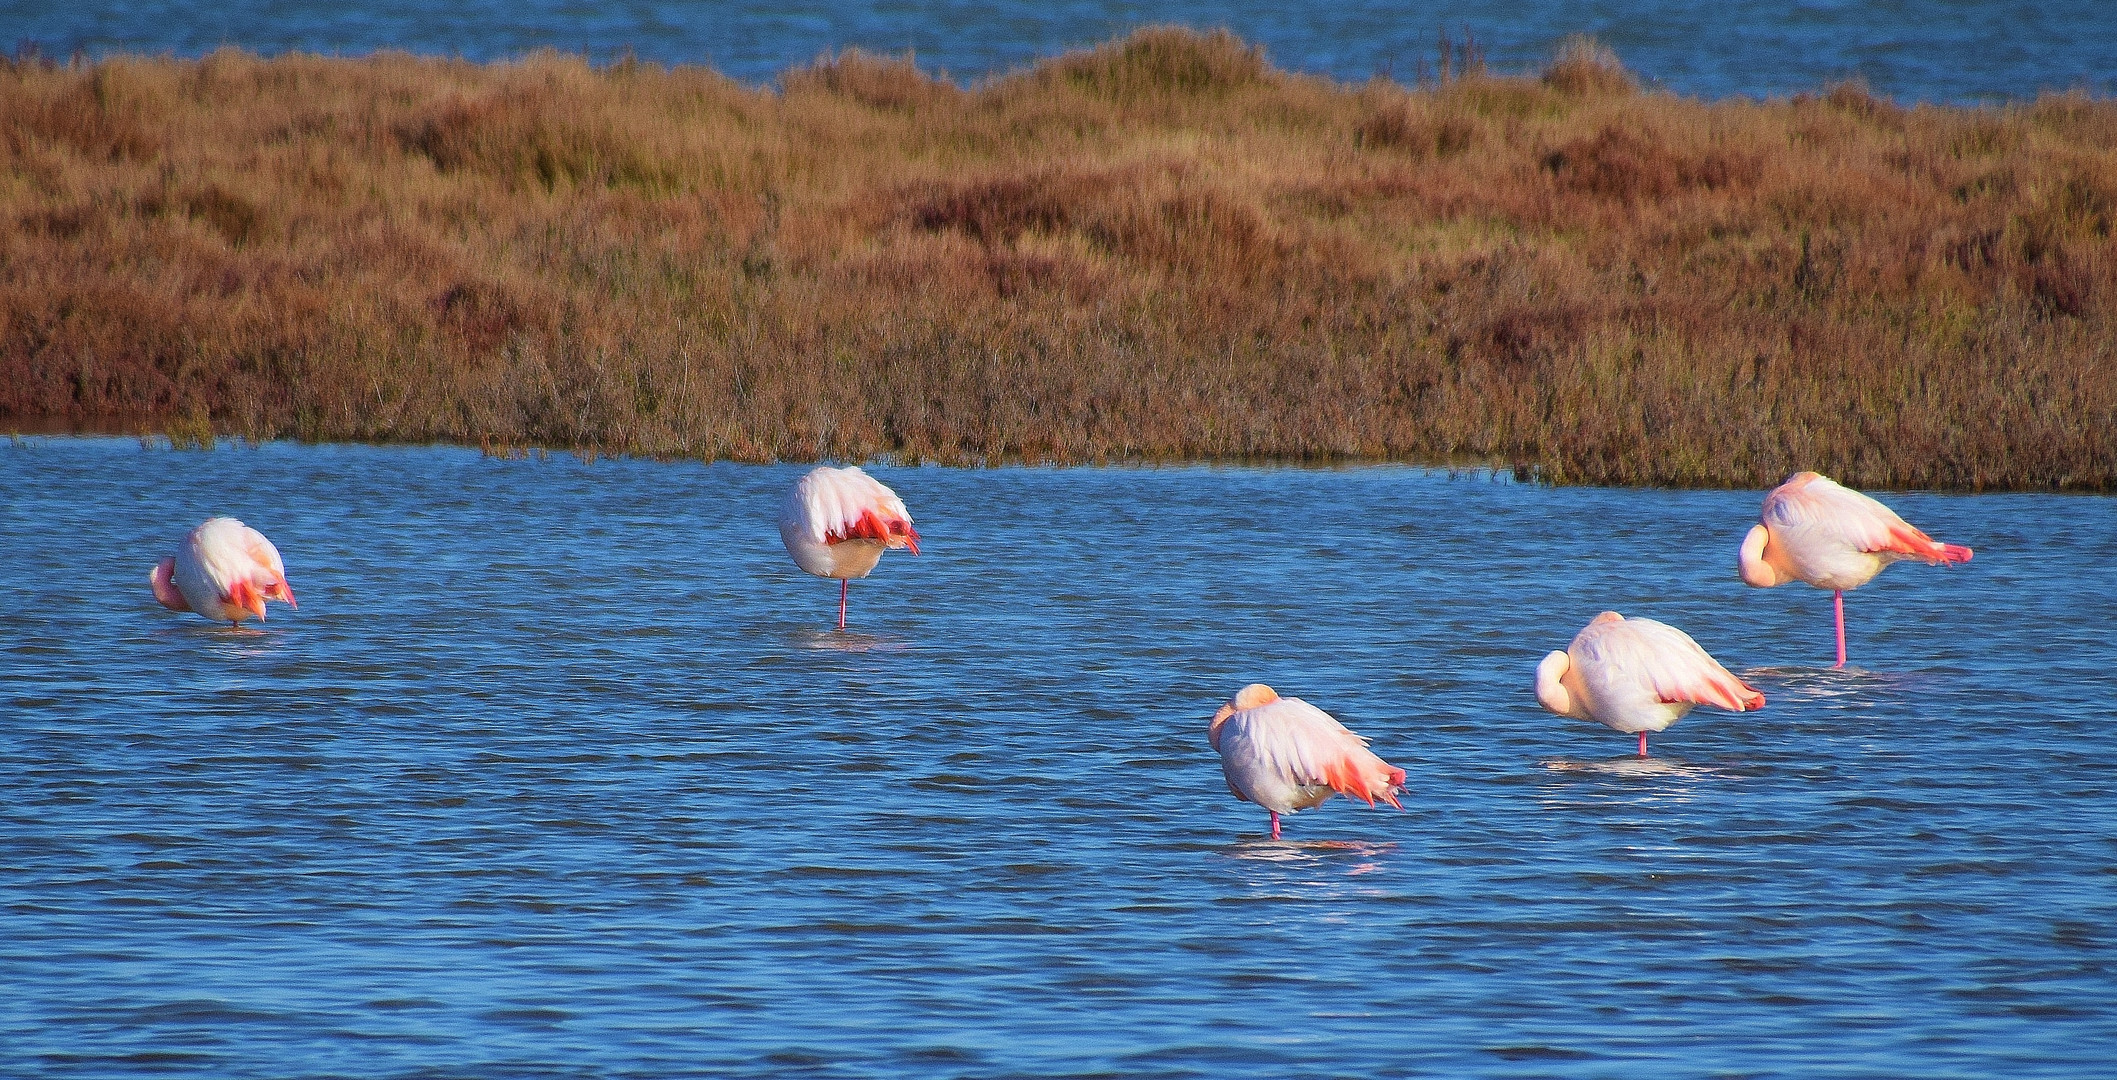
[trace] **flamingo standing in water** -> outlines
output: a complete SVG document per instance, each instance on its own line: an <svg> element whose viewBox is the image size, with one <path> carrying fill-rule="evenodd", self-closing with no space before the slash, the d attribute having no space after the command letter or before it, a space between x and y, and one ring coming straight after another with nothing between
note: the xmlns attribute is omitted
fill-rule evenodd
<svg viewBox="0 0 2117 1080"><path fill-rule="evenodd" d="M278 600L298 609L279 552L265 536L232 517L216 517L201 524L188 535L175 556L162 559L149 575L155 599L173 611L192 611L214 621L227 620L234 626L251 617L266 619L266 600Z"/></svg>
<svg viewBox="0 0 2117 1080"><path fill-rule="evenodd" d="M1771 587L1795 580L1833 591L1838 669L1846 665L1843 592L1865 584L1891 563L1909 558L1942 565L1971 561L1973 553L1969 547L1937 542L1877 501L1814 472L1800 472L1769 493L1764 501L1759 524L1750 529L1740 549L1738 563L1741 579L1750 586Z"/></svg>
<svg viewBox="0 0 2117 1080"><path fill-rule="evenodd" d="M1215 712L1208 731L1209 741L1221 757L1224 776L1230 791L1239 799L1265 807L1270 814L1272 840L1280 839L1279 815L1317 806L1336 793L1362 799L1372 807L1378 798L1401 810L1397 795L1406 781L1405 771L1388 764L1367 748L1367 741L1323 711L1297 698L1282 698L1267 685L1251 683Z"/></svg>
<svg viewBox="0 0 2117 1080"><path fill-rule="evenodd" d="M819 466L799 479L785 500L779 526L786 548L801 569L816 576L841 580L838 630L845 630L849 580L867 576L888 548L907 548L917 556L919 538L904 503L892 490L856 467L836 468Z"/></svg>
<svg viewBox="0 0 2117 1080"><path fill-rule="evenodd" d="M1537 667L1536 690L1538 701L1551 713L1601 723L1621 733L1638 733L1638 756L1647 757L1647 733L1665 730L1699 703L1739 712L1762 708L1766 698L1727 670L1684 632L1652 619L1626 619L1616 612L1603 612L1578 633L1565 651L1551 651Z"/></svg>

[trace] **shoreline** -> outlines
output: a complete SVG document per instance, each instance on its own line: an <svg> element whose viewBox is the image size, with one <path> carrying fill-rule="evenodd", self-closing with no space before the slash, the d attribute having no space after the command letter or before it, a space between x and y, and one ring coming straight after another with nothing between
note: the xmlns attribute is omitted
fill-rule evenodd
<svg viewBox="0 0 2117 1080"><path fill-rule="evenodd" d="M0 426L0 441L9 446L34 448L40 440L62 440L135 442L145 450L170 453L238 452L272 446L300 448L357 448L383 450L450 450L502 461L547 460L564 456L592 466L604 460L636 461L660 464L734 465L765 468L777 466L796 468L819 464L854 465L864 468L909 469L930 468L973 471L1020 469L1228 469L1322 471L1393 469L1522 483L1543 483L1502 463L1462 461L1450 462L1380 459L1300 458L1134 458L1059 462L1016 459L968 462L907 461L884 455L858 460L705 458L606 452L597 448L532 445L478 445L446 440L417 441L305 440L286 436L254 440L242 435L215 434L210 441L188 438L181 440L151 426L70 426L42 422Z"/></svg>
<svg viewBox="0 0 2117 1080"><path fill-rule="evenodd" d="M386 451L447 450L504 462L543 462L566 458L590 469L607 460L662 465L737 466L747 468L800 468L820 464L894 470L936 469L953 471L1064 470L1358 472L1372 470L1400 470L1411 473L1444 475L1452 481L1618 490L1682 492L1739 491L1767 493L1783 480L1757 486L1552 484L1541 477L1503 463L1462 461L1442 462L1395 459L1252 459L1142 458L1063 462L1014 460L949 463L899 460L885 456L866 459L761 460L711 459L603 452L590 448L539 446L484 447L451 441L397 442L338 440L308 441L287 437L253 441L239 435L217 436L212 444L176 444L167 434L149 429L69 429L0 425L0 449L36 449L40 440L128 441L154 453L236 453L274 447L301 449L356 449ZM1894 495L2044 495L2085 498L2109 497L2110 492L2076 489L2015 489L1877 488L1872 491Z"/></svg>
<svg viewBox="0 0 2117 1080"><path fill-rule="evenodd" d="M0 212L16 224L0 253L0 427L142 425L177 443L220 437L564 449L659 458L939 462L1409 464L1472 460L1554 484L1762 489L1803 468L1867 489L2113 491L2117 472L2117 104L2072 93L2001 106L1898 106L1846 85L1778 101L1701 101L1642 91L1609 53L1579 42L1533 77L1462 71L1428 85L1346 84L1281 71L1228 35L1156 29L963 89L899 61L849 52L785 74L780 92L746 87L701 68L591 64L555 53L489 64L408 56L111 58L76 67L13 62L0 88Z"/></svg>

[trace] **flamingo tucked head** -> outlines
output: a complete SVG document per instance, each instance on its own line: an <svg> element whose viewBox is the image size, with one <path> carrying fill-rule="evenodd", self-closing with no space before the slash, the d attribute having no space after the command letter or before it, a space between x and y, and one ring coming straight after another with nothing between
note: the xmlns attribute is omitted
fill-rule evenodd
<svg viewBox="0 0 2117 1080"><path fill-rule="evenodd" d="M1209 725L1209 741L1218 751L1221 726L1235 713L1262 706L1279 700L1279 695L1269 686L1259 683L1246 685L1217 710Z"/></svg>
<svg viewBox="0 0 2117 1080"><path fill-rule="evenodd" d="M1571 673L1572 663L1568 651L1556 650L1549 653L1538 665L1536 677L1536 695L1540 704L1552 713L1577 719L1590 719L1566 683L1566 677Z"/></svg>
<svg viewBox="0 0 2117 1080"><path fill-rule="evenodd" d="M1738 554L1738 569L1742 582L1753 587L1770 588L1792 579L1791 569L1786 564L1783 553L1775 549L1769 529L1761 523L1751 527L1742 544Z"/></svg>
<svg viewBox="0 0 2117 1080"><path fill-rule="evenodd" d="M150 582L153 593L158 602L170 610L181 612L192 611L191 607L173 580L176 561L174 557L164 557L150 573Z"/></svg>

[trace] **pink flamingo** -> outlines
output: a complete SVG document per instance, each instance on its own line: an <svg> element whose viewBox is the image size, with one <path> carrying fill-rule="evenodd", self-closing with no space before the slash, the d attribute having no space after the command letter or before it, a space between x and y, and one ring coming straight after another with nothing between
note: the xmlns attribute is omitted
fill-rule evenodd
<svg viewBox="0 0 2117 1080"><path fill-rule="evenodd" d="M802 570L817 576L841 580L838 629L845 630L849 580L868 576L887 548L907 548L917 556L919 538L904 503L892 490L856 467L835 468L820 466L801 477L787 497L780 517L780 531L787 550Z"/></svg>
<svg viewBox="0 0 2117 1080"><path fill-rule="evenodd" d="M1970 561L1974 552L1968 547L1937 542L1877 501L1814 472L1800 472L1769 493L1764 501L1759 524L1750 529L1739 551L1739 574L1747 585L1768 588L1794 580L1833 591L1838 669L1847 664L1843 593L1866 583L1891 563L1909 558L1944 565Z"/></svg>
<svg viewBox="0 0 2117 1080"><path fill-rule="evenodd" d="M1552 651L1538 664L1536 696L1545 709L1559 715L1598 722L1622 733L1638 733L1638 756L1647 757L1647 733L1665 730L1699 703L1739 712L1762 708L1766 698L1727 670L1684 632L1649 618L1628 619L1607 610L1581 629L1565 651Z"/></svg>
<svg viewBox="0 0 2117 1080"><path fill-rule="evenodd" d="M1401 810L1397 796L1405 782L1405 770L1391 766L1367 748L1367 740L1347 729L1329 714L1297 698L1282 698L1264 684L1247 685L1215 713L1208 730L1209 741L1221 757L1224 776L1230 791L1239 799L1265 807L1270 814L1272 839L1280 839L1280 814L1316 807L1337 792L1363 800L1372 806L1378 798Z"/></svg>
<svg viewBox="0 0 2117 1080"><path fill-rule="evenodd" d="M155 599L173 611L192 611L214 621L227 620L234 626L251 617L266 619L266 600L278 600L298 609L279 552L265 536L234 518L216 516L191 531L175 556L162 559L149 575Z"/></svg>

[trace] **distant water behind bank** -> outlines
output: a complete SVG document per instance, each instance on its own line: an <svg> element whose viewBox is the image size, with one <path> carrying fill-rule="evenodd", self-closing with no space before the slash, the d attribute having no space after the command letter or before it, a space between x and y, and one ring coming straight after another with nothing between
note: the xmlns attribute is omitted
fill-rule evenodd
<svg viewBox="0 0 2117 1080"><path fill-rule="evenodd" d="M1222 27L1265 47L1277 66L1353 81L1384 74L1409 83L1436 60L1438 34L1474 39L1489 64L1510 71L1535 66L1568 34L1593 33L1652 85L1699 97L1780 96L1855 77L1894 100L1955 103L2028 98L2048 89L2117 93L2117 6L2098 0L2059 0L2029 5L1980 0L1935 0L1688 3L1638 0L1395 3L1378 0L1317 4L1175 2L1155 4L1086 0L1049 4L969 0L927 4L718 1L682 3L473 0L443 7L403 0L236 2L207 5L96 0L73 4L7 0L0 7L7 47L58 56L128 52L193 56L227 44L263 53L363 54L386 48L487 60L548 47L606 60L630 53L646 61L709 65L738 80L762 84L826 51L852 47L893 54L914 53L921 67L968 80L1017 68L1042 57L1112 39L1146 24Z"/></svg>

